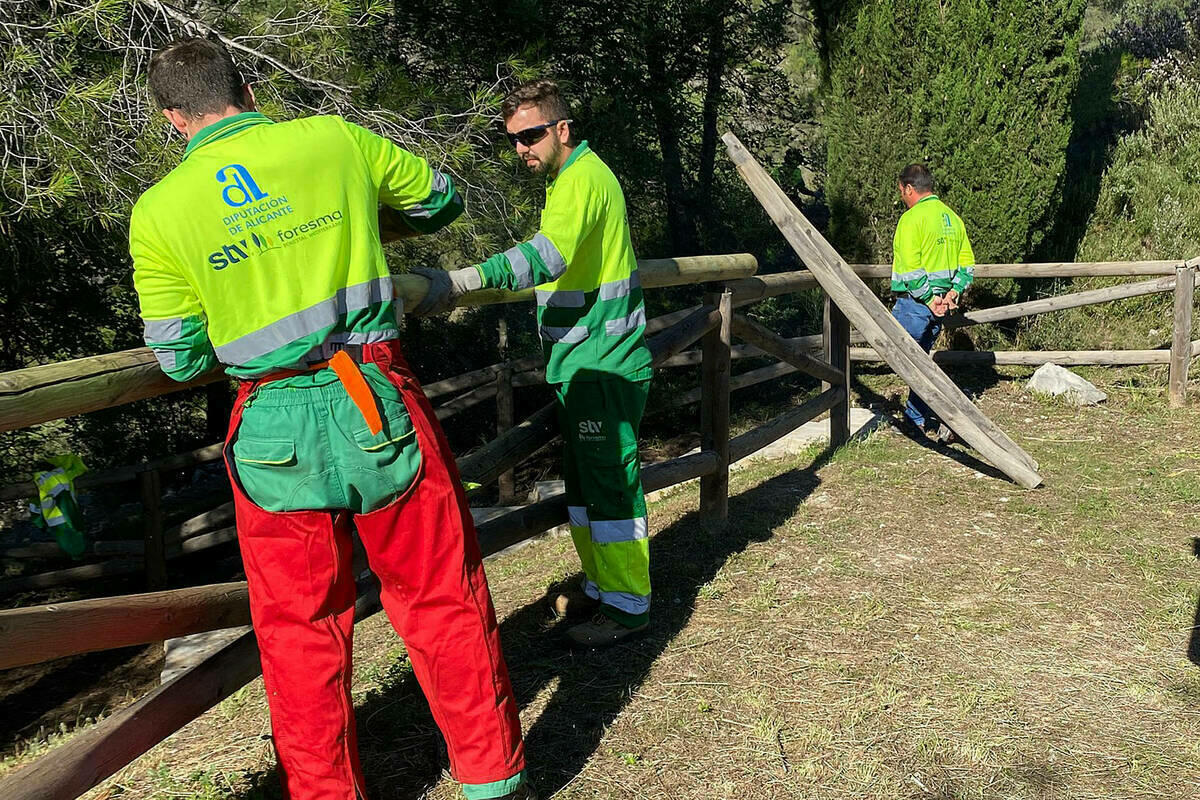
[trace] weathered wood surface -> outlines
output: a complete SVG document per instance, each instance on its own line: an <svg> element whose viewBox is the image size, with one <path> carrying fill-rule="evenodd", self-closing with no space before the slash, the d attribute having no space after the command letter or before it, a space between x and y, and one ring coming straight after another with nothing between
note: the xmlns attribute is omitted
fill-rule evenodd
<svg viewBox="0 0 1200 800"><path fill-rule="evenodd" d="M712 520L725 520L728 516L731 346L733 326L732 297L730 290L706 293L705 304L716 306L720 316L720 324L708 332L702 340L701 419L701 450L714 453L717 458L717 469L700 479L700 517Z"/></svg>
<svg viewBox="0 0 1200 800"><path fill-rule="evenodd" d="M836 305L826 296L824 306L823 323L824 357L841 377L840 381L823 383L824 390L840 385L847 389L838 403L830 409L830 445L835 449L849 442L851 433L850 426L850 398L851 362L850 358L851 330L849 321Z"/></svg>
<svg viewBox="0 0 1200 800"><path fill-rule="evenodd" d="M149 348L138 349L0 373L0 432L17 429L60 418L89 412L227 379L222 371L210 372L186 384L176 383L163 374ZM748 253L639 261L639 272L643 287L650 288L700 283L732 277L752 276L758 267L755 258ZM416 274L395 277L397 289L408 308L414 307L427 290L428 281ZM527 299L525 294L480 292L470 295L469 303L481 305Z"/></svg>
<svg viewBox="0 0 1200 800"><path fill-rule="evenodd" d="M772 356L792 365L802 372L823 381L834 384L840 384L844 374L828 363L810 355L806 346L781 337L757 322L742 315L735 315L733 321L733 331L736 336L753 345Z"/></svg>
<svg viewBox="0 0 1200 800"><path fill-rule="evenodd" d="M92 788L262 673L256 640L252 631L221 649L195 667L130 706L77 735L29 765L0 778L0 796L8 800L72 800ZM503 516L480 526L481 548L486 555L547 530L566 520L566 505L556 498L520 510L516 517ZM643 469L643 482L648 491L704 475L715 468L716 459L713 453L701 452ZM379 610L378 584L373 582L356 603L356 621L362 620ZM533 527L516 528L514 520L524 521ZM231 611L239 604L226 601L224 608ZM231 591L238 592L245 584L232 584Z"/></svg>
<svg viewBox="0 0 1200 800"><path fill-rule="evenodd" d="M1053 363L1063 366L1124 366L1169 364L1171 355L1169 350L1100 350L1096 351L933 351L932 356L935 363L946 365L989 366L1039 366L1046 363ZM862 362L882 362L886 360L872 348L851 348L851 360Z"/></svg>
<svg viewBox="0 0 1200 800"><path fill-rule="evenodd" d="M987 309L975 310L949 316L945 320L945 328L960 328L978 324L992 323L1101 303L1174 290L1176 282L1174 275L1151 280L1100 288Z"/></svg>
<svg viewBox="0 0 1200 800"><path fill-rule="evenodd" d="M92 599L0 611L0 669L38 663L75 654L142 644L194 633L248 624L250 620L246 583L234 582L116 597Z"/></svg>
<svg viewBox="0 0 1200 800"><path fill-rule="evenodd" d="M907 383L918 391L939 417L987 459L1020 485L1031 488L1041 485L1035 462L972 404L886 310L873 293L853 272L731 133L723 137L737 169L791 245L803 259L828 295Z"/></svg>
<svg viewBox="0 0 1200 800"><path fill-rule="evenodd" d="M739 435L730 441L730 458L734 461L740 460L774 442L843 401L846 394L846 387L834 386L811 398L804 403L776 417L765 424Z"/></svg>
<svg viewBox="0 0 1200 800"><path fill-rule="evenodd" d="M1188 373L1191 358L1191 339L1196 272L1196 268L1190 262L1177 270L1174 300L1173 333L1168 381L1168 391L1169 403L1172 408L1184 407L1186 401Z"/></svg>
<svg viewBox="0 0 1200 800"><path fill-rule="evenodd" d="M975 278L1046 278L1173 276L1181 260L1168 261L1067 263L1063 262L1032 264L982 264L975 267ZM727 283L734 292L734 306L738 307L776 296L817 288L820 284L809 269L740 279ZM860 265L847 265L852 272L862 279L885 279L890 277L891 265Z"/></svg>
<svg viewBox="0 0 1200 800"><path fill-rule="evenodd" d="M763 383L771 380L799 372L795 367L786 363L778 362L774 364L733 375L730 380L730 390L734 391ZM701 387L698 386L672 398L668 402L668 407L682 407L696 403L701 400Z"/></svg>
<svg viewBox="0 0 1200 800"><path fill-rule="evenodd" d="M486 485L496 480L501 473L515 466L554 440L558 435L555 403L548 403L510 430L471 453L457 460L463 480ZM680 320L659 334L648 339L647 343L656 364L691 345L720 321L719 310L704 306L691 309L680 315Z"/></svg>

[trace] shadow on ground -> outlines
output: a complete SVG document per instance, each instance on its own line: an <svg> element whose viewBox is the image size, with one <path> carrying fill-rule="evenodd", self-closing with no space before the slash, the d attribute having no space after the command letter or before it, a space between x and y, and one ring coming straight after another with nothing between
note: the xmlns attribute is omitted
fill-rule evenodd
<svg viewBox="0 0 1200 800"><path fill-rule="evenodd" d="M651 539L651 574L654 593L651 628L642 638L607 651L575 652L561 642L561 624L550 619L542 596L510 615L501 624L501 636L518 701L523 709L546 690L551 694L543 710L525 734L530 774L545 799L575 779L596 751L605 731L643 684L658 657L689 623L700 588L712 580L729 558L753 543L766 541L821 484L817 472L829 459L829 451L818 457L809 468L789 471L730 498L728 524L708 524L692 511ZM358 733L368 793L372 800L412 800L420 797L442 778L446 762L444 746L408 664L402 660L380 679L385 690L373 694L357 707ZM279 797L278 780L272 771L254 775L253 788L236 796L242 800L262 800Z"/></svg>

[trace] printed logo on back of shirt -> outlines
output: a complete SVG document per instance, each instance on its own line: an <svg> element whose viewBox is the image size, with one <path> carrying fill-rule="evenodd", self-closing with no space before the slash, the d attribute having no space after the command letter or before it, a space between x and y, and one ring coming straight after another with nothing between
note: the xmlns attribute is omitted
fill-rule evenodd
<svg viewBox="0 0 1200 800"><path fill-rule="evenodd" d="M261 189L245 167L240 164L229 164L219 169L216 174L216 180L223 185L222 192L222 199L228 206L236 208L267 198L269 194Z"/></svg>

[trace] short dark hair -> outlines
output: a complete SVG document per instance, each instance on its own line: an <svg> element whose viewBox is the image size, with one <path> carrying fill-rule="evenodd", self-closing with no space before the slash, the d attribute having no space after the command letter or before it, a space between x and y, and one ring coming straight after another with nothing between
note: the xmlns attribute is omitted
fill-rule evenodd
<svg viewBox="0 0 1200 800"><path fill-rule="evenodd" d="M924 164L910 164L901 171L899 177L899 182L902 186L907 185L912 186L919 194L933 191L934 182L932 174Z"/></svg>
<svg viewBox="0 0 1200 800"><path fill-rule="evenodd" d="M152 97L159 109L175 109L192 118L224 112L229 106L244 108L243 89L245 82L227 50L219 43L207 39L191 37L178 40L167 45L152 57L149 68L148 82Z"/></svg>
<svg viewBox="0 0 1200 800"><path fill-rule="evenodd" d="M538 108L548 121L570 119L570 112L556 82L543 78L527 82L517 87L504 98L501 108L503 118L507 122L521 106L532 103Z"/></svg>

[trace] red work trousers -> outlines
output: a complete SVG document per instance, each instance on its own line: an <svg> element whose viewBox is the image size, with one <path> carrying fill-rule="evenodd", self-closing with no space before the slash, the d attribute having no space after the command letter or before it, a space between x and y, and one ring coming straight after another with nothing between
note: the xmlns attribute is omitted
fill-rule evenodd
<svg viewBox="0 0 1200 800"><path fill-rule="evenodd" d="M453 778L468 785L507 780L525 768L517 706L502 653L497 625L474 528L454 460L438 420L395 343L364 345L363 361L376 363L403 395L423 457L420 477L408 492L383 508L362 515L334 509L272 513L249 501L231 468L238 535L247 578L253 625L258 641L285 799L294 800L351 800L366 796L358 757L350 685L355 584L351 569L351 517L382 587L382 603L391 623L404 642L415 673L446 742ZM242 384L234 407L226 447L226 467L231 464L230 446L255 383Z"/></svg>

